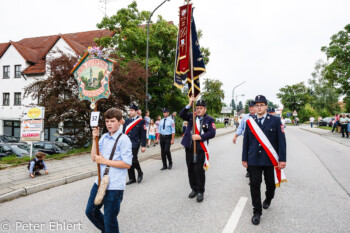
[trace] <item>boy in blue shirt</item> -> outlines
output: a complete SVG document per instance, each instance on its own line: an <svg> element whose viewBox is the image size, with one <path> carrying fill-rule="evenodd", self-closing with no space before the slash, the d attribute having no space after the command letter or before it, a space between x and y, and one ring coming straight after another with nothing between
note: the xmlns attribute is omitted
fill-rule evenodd
<svg viewBox="0 0 350 233"><path fill-rule="evenodd" d="M107 233L119 233L119 228L117 218L118 213L119 213L124 191L127 172L132 163L132 145L128 136L124 134L120 136L122 134L122 130L120 126L123 122L122 117L122 112L115 108L111 108L104 113L106 127L109 133L103 134L99 141L100 156L97 155L96 144L94 139L91 152L91 157L92 161L100 165L100 171L101 181L107 165L110 166L109 173L109 183L103 200L100 205L95 205L94 202L98 189L98 180L97 178L92 188L86 209L86 214L90 221L101 231ZM119 135L120 137L112 160L109 160L110 154L112 153L112 149ZM98 127L93 130L93 139L99 136L99 129ZM104 215L100 210L104 205Z"/></svg>

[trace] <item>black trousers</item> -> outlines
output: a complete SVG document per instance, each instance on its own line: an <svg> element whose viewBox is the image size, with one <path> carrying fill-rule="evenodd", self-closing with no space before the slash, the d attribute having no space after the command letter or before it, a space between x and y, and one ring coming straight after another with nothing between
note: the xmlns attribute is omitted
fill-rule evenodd
<svg viewBox="0 0 350 233"><path fill-rule="evenodd" d="M205 159L205 155L204 151L201 150L197 153L198 159L197 163L193 163L193 148L185 148L186 154L186 161L188 170L188 174L190 186L193 191L201 193L204 193L205 189L205 171L203 167Z"/></svg>
<svg viewBox="0 0 350 233"><path fill-rule="evenodd" d="M347 124L341 124L341 129L342 137L344 137L344 131L346 135L348 138L349 136L347 128Z"/></svg>
<svg viewBox="0 0 350 233"><path fill-rule="evenodd" d="M264 173L264 177L266 186L266 190L265 195L266 195L266 199L269 203L274 197L275 189L276 188L274 178L274 167L272 166L253 166L249 165L248 168L249 175L250 181L250 189L254 214L257 213L263 214L262 213L261 188L262 178L262 173Z"/></svg>
<svg viewBox="0 0 350 233"><path fill-rule="evenodd" d="M172 135L160 135L160 139L161 155L164 169L165 168L167 168L167 158L170 166L171 164L172 166L172 159L170 150Z"/></svg>
<svg viewBox="0 0 350 233"><path fill-rule="evenodd" d="M133 159L132 160L132 165L128 170L129 181L130 180L136 180L135 173L135 169L137 170L138 174L142 173L142 172L138 159L138 154L139 148L132 148Z"/></svg>

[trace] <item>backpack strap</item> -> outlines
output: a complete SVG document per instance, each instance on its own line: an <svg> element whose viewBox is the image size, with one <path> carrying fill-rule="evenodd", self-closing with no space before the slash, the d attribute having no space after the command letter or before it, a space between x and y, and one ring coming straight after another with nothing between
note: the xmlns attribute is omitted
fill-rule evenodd
<svg viewBox="0 0 350 233"><path fill-rule="evenodd" d="M112 160L117 146L117 144L120 138L123 134L124 133L121 133L116 140L113 147L110 155L109 160ZM110 166L107 165L106 169L105 170L104 175L108 175Z"/></svg>

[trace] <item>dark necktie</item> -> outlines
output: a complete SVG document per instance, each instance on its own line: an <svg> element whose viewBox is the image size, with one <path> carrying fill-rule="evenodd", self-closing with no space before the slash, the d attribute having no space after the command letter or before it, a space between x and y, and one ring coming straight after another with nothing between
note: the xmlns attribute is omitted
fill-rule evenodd
<svg viewBox="0 0 350 233"><path fill-rule="evenodd" d="M166 119L165 117L164 120L163 129L165 129Z"/></svg>
<svg viewBox="0 0 350 233"><path fill-rule="evenodd" d="M262 118L258 118L258 124L260 128L262 127L262 123L261 122L264 118L263 116Z"/></svg>

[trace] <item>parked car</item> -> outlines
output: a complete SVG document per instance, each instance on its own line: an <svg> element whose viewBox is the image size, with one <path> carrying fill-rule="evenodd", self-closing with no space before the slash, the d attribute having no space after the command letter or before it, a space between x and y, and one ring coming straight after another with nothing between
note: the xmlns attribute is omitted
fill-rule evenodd
<svg viewBox="0 0 350 233"><path fill-rule="evenodd" d="M0 142L5 143L18 142L20 141L16 138L12 136L0 135Z"/></svg>
<svg viewBox="0 0 350 233"><path fill-rule="evenodd" d="M289 118L285 118L284 121L285 119L285 124L292 124L292 120Z"/></svg>
<svg viewBox="0 0 350 233"><path fill-rule="evenodd" d="M64 150L68 150L67 151L73 148L68 144L63 142L56 141L52 143L56 144L59 148L60 148Z"/></svg>
<svg viewBox="0 0 350 233"><path fill-rule="evenodd" d="M22 157L29 156L29 152L26 150L21 148L16 144L1 143L0 146L0 156L3 157L7 156L16 155L18 157Z"/></svg>
<svg viewBox="0 0 350 233"><path fill-rule="evenodd" d="M65 136L61 135L56 138L55 142L59 142L68 144L71 148L75 147L79 147L77 145L78 140L81 140L81 137L80 139L73 136L67 136L67 135ZM84 147L86 148L90 146L91 145L91 141L90 140L86 142L85 141Z"/></svg>
<svg viewBox="0 0 350 233"><path fill-rule="evenodd" d="M67 153L67 151L63 149L58 146L53 142L41 141L43 142L37 142L33 143L33 148L34 148L39 151L50 155L55 154Z"/></svg>
<svg viewBox="0 0 350 233"><path fill-rule="evenodd" d="M27 151L30 153L30 144L24 143L12 143L10 144L14 144L18 146L18 147ZM32 155L34 156L37 152L39 152L36 148L35 149L33 145Z"/></svg>
<svg viewBox="0 0 350 233"><path fill-rule="evenodd" d="M323 118L319 123L319 126L327 126L332 127L333 125L333 123L335 119L335 117L327 117Z"/></svg>

